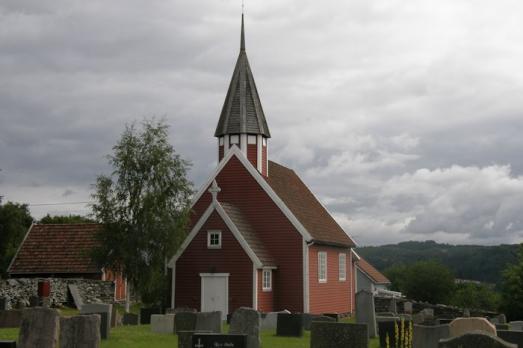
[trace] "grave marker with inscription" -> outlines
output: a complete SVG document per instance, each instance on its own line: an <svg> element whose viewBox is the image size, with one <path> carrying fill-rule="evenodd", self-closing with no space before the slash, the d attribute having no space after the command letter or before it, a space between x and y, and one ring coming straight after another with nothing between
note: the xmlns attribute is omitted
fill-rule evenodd
<svg viewBox="0 0 523 348"><path fill-rule="evenodd" d="M195 333L192 337L192 348L247 348L247 335L233 334L226 335L222 334L205 334Z"/></svg>

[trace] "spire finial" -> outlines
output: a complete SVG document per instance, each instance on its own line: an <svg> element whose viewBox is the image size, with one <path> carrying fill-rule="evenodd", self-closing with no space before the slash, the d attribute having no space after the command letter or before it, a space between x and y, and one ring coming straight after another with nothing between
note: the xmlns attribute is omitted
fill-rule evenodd
<svg viewBox="0 0 523 348"><path fill-rule="evenodd" d="M243 2L242 5L242 13L241 30L241 40L240 51L245 51L245 41L244 24L244 19L243 6Z"/></svg>

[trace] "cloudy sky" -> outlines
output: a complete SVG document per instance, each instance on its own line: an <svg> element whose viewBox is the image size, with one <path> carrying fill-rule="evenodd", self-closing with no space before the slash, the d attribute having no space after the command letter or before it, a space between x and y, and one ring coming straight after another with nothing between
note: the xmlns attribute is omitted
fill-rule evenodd
<svg viewBox="0 0 523 348"><path fill-rule="evenodd" d="M337 0L246 0L247 50L272 135L269 145L272 159L295 169L359 245L430 239L442 242L491 244L523 242L523 2L515 0ZM213 135L239 48L241 0L1 0L0 9L0 194L7 200L30 203L34 218L49 214L86 214L85 204L37 205L42 203L87 202L96 176L109 170L106 159L126 124L150 116L165 117L171 128L171 140L177 151L194 164L189 175L197 189L216 166L216 141Z"/></svg>

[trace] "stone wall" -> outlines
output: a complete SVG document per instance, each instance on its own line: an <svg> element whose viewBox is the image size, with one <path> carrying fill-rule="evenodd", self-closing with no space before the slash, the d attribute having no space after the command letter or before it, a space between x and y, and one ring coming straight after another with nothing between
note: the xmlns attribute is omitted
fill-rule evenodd
<svg viewBox="0 0 523 348"><path fill-rule="evenodd" d="M413 313L417 313L426 308L433 309L435 317L440 318L446 318L451 319L464 316L464 309L452 306L437 304L438 305L401 298L402 299L396 299L398 313L403 313L404 306L403 303L407 301L412 302L413 306ZM379 297L375 296L375 312L390 312L390 304L392 300L390 297ZM491 317L498 315L498 313L489 311L474 309L470 309L470 316Z"/></svg>
<svg viewBox="0 0 523 348"><path fill-rule="evenodd" d="M114 294L115 290L113 281L106 281L86 279L68 278L44 278L50 281L51 289L51 296L50 301L52 306L59 306L67 304L73 305L72 299L69 293L67 285L74 284L78 286L79 291L84 303L92 303L101 302L110 303L114 302ZM37 295L37 285L39 280L45 280L42 278L11 278L13 279L0 280L0 297L7 297L8 308L14 308L18 302L23 301L29 302L29 297Z"/></svg>

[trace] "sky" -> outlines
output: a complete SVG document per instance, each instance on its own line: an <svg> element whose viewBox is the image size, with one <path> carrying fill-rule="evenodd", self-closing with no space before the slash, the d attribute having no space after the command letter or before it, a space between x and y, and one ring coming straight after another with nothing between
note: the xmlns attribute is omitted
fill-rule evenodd
<svg viewBox="0 0 523 348"><path fill-rule="evenodd" d="M410 240L431 240L454 244L487 244L523 242L523 23L523 2L508 0L343 0L245 0L246 49L272 136L269 142L269 158L294 169L358 245L377 245ZM106 159L127 124L152 117L163 118L170 125L170 141L181 156L193 163L189 175L197 190L216 167L217 143L213 135L239 50L241 0L1 0L0 7L0 193L5 201L28 203L33 216L89 213L87 204L42 205L38 204L88 202L98 174L111 173Z"/></svg>

